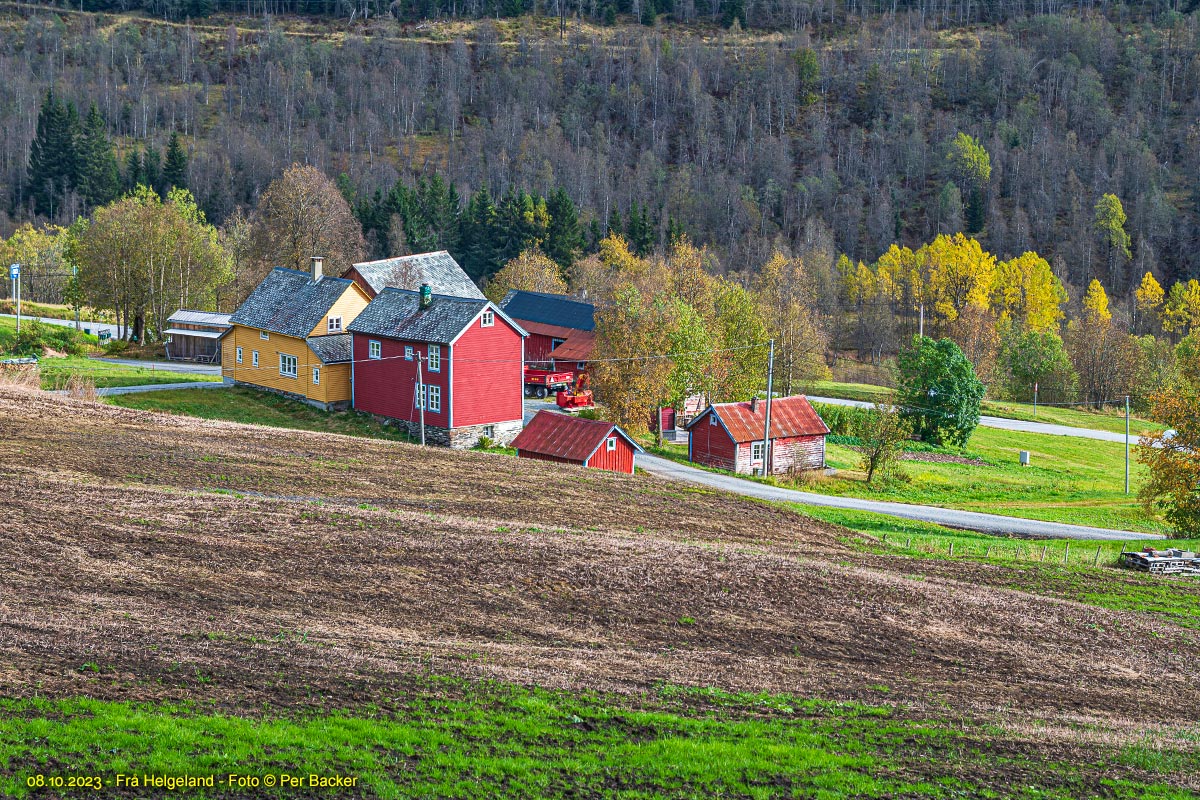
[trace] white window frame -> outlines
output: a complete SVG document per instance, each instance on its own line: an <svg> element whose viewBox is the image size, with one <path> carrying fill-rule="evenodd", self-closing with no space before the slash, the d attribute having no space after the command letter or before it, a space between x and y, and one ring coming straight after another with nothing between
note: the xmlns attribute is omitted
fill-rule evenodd
<svg viewBox="0 0 1200 800"><path fill-rule="evenodd" d="M436 413L441 413L441 386L434 384L428 384L426 389L427 397L427 404L426 409L431 412Z"/></svg>
<svg viewBox="0 0 1200 800"><path fill-rule="evenodd" d="M440 345L433 344L429 344L427 348L427 361L429 372L440 372L441 358L441 349Z"/></svg>
<svg viewBox="0 0 1200 800"><path fill-rule="evenodd" d="M298 357L284 353L279 353L279 373L281 377L298 378ZM291 371L285 369L285 363L288 363L288 360L290 360Z"/></svg>
<svg viewBox="0 0 1200 800"><path fill-rule="evenodd" d="M327 329L329 333L340 333L343 329L343 316L329 316L327 322Z"/></svg>
<svg viewBox="0 0 1200 800"><path fill-rule="evenodd" d="M717 417L715 413L709 412L709 424L714 426L718 424Z"/></svg>
<svg viewBox="0 0 1200 800"><path fill-rule="evenodd" d="M424 407L424 394L425 384L421 383L417 383L414 395L414 408L420 408Z"/></svg>
<svg viewBox="0 0 1200 800"><path fill-rule="evenodd" d="M482 436L494 440L496 433L495 429L495 425L485 425L483 428Z"/></svg>
<svg viewBox="0 0 1200 800"><path fill-rule="evenodd" d="M576 363L576 370L587 370L587 362L580 361Z"/></svg>
<svg viewBox="0 0 1200 800"><path fill-rule="evenodd" d="M260 340L269 340L269 333L264 330L260 330Z"/></svg>
<svg viewBox="0 0 1200 800"><path fill-rule="evenodd" d="M235 351L236 363L240 364L243 363L243 348L240 346L236 346Z"/></svg>
<svg viewBox="0 0 1200 800"><path fill-rule="evenodd" d="M563 344L565 340L560 338L552 337L551 342L551 349L552 351Z"/></svg>
<svg viewBox="0 0 1200 800"><path fill-rule="evenodd" d="M481 314L480 321L481 327L494 327L494 312L490 309L485 311Z"/></svg>
<svg viewBox="0 0 1200 800"><path fill-rule="evenodd" d="M750 459L752 463L756 461L762 462L763 458L763 441L755 441L751 442ZM755 454L757 451L757 457Z"/></svg>
<svg viewBox="0 0 1200 800"><path fill-rule="evenodd" d="M259 351L253 349L252 354L252 365L255 369L259 367Z"/></svg>
<svg viewBox="0 0 1200 800"><path fill-rule="evenodd" d="M405 346L404 353L405 360L412 361L414 358L414 348L411 346Z"/></svg>
<svg viewBox="0 0 1200 800"><path fill-rule="evenodd" d="M611 452L616 450L617 441L615 436L609 437L606 441L606 451Z"/></svg>
<svg viewBox="0 0 1200 800"><path fill-rule="evenodd" d="M368 342L369 358L377 360L381 358L381 342L377 340L369 340Z"/></svg>
<svg viewBox="0 0 1200 800"><path fill-rule="evenodd" d="M320 384L320 368L316 367L312 367L312 384L315 386Z"/></svg>

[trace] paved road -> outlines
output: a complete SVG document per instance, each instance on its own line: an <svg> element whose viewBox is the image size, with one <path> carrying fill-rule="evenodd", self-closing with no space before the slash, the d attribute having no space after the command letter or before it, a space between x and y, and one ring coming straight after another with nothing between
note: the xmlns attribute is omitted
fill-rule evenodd
<svg viewBox="0 0 1200 800"><path fill-rule="evenodd" d="M114 324L94 322L83 320L80 324L80 328L96 336L102 330L108 331L113 338L121 338L123 328ZM74 327L75 323L73 319L59 319L55 318L31 317L22 313L22 321L34 319L46 324ZM16 315L2 314L0 317L16 320Z"/></svg>
<svg viewBox="0 0 1200 800"><path fill-rule="evenodd" d="M1043 538L1094 540L1137 540L1162 538L1149 534L1022 519L991 514L947 509L935 507L825 495L775 487L749 480L710 472L649 454L641 454L636 457L637 466L648 473L678 481L702 485L746 496L775 501L797 502L812 505L865 511L945 525L949 527L999 535L1014 535Z"/></svg>
<svg viewBox="0 0 1200 800"><path fill-rule="evenodd" d="M179 373L221 376L221 365L200 364L191 362L169 361L157 361L133 359L101 358L96 360L117 364L148 369Z"/></svg>
<svg viewBox="0 0 1200 800"><path fill-rule="evenodd" d="M181 383L168 383L138 386L116 387L97 389L97 396L119 395L182 389L210 389L225 388L231 385L220 382L183 382Z"/></svg>
<svg viewBox="0 0 1200 800"><path fill-rule="evenodd" d="M1125 443L1125 435L1120 433L1082 428L1055 424L1016 420L991 416L981 416L979 425L1013 431L1084 438L1121 443ZM875 404L868 402L835 398L818 397L809 395L810 401L838 405L869 408ZM1131 444L1136 444L1139 436L1131 431L1130 440Z"/></svg>

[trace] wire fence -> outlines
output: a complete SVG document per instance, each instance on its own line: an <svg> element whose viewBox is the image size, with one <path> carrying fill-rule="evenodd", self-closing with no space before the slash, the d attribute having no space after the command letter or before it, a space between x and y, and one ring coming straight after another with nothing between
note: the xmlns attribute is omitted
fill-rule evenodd
<svg viewBox="0 0 1200 800"><path fill-rule="evenodd" d="M873 550L890 554L925 556L929 557L1019 563L1038 563L1050 566L1114 566L1119 564L1121 553L1131 550L1142 550L1148 547L1159 549L1182 544L1193 549L1200 545L1200 540L1169 540L1123 541L1068 540L985 539L932 535L908 535L882 534Z"/></svg>

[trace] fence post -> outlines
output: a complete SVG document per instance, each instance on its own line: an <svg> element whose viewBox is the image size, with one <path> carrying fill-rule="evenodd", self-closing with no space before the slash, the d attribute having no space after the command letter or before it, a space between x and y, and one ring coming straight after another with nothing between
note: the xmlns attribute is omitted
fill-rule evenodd
<svg viewBox="0 0 1200 800"><path fill-rule="evenodd" d="M1093 566L1097 566L1101 551L1101 546L1098 546L1094 559Z"/></svg>
<svg viewBox="0 0 1200 800"><path fill-rule="evenodd" d="M953 557L954 549L954 543L952 540L949 545L949 556Z"/></svg>
<svg viewBox="0 0 1200 800"><path fill-rule="evenodd" d="M1048 547L1044 545L1041 555L1040 562L1044 562L1044 561Z"/></svg>
<svg viewBox="0 0 1200 800"><path fill-rule="evenodd" d="M1065 544L1064 558L1063 563L1066 564L1069 560L1069 541Z"/></svg>

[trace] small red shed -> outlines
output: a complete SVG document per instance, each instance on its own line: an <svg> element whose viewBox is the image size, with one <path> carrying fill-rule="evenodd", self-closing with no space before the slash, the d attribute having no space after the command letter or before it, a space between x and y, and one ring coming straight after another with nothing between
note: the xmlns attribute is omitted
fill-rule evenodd
<svg viewBox="0 0 1200 800"><path fill-rule="evenodd" d="M644 450L615 424L607 421L585 419L552 411L539 411L511 444L517 451L518 457L571 464L632 474L634 470L634 455Z"/></svg>
<svg viewBox="0 0 1200 800"><path fill-rule="evenodd" d="M763 469L763 445L766 402L756 398L748 402L712 404L689 423L689 460L742 474L750 474ZM830 431L804 395L773 399L771 406L770 462L767 474L823 468L825 464L825 438Z"/></svg>

